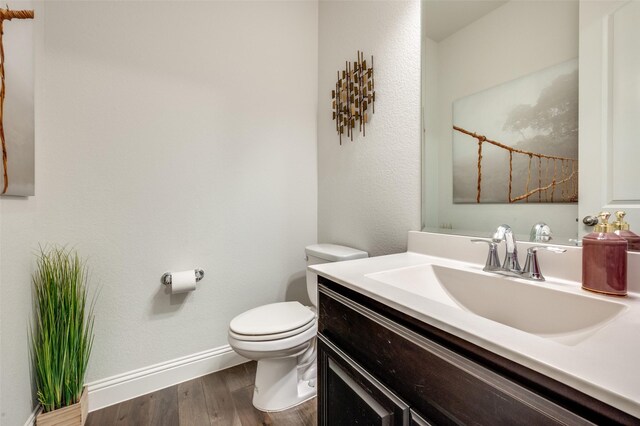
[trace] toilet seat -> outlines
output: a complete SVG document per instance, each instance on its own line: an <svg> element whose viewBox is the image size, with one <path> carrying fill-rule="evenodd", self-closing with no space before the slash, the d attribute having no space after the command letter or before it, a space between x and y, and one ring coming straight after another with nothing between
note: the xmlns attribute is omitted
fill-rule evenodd
<svg viewBox="0 0 640 426"><path fill-rule="evenodd" d="M291 330L285 332L279 333L260 335L250 335L238 333L229 330L229 335L238 340L253 341L265 341L282 339L300 334L311 328L315 325L315 318L305 325L301 327Z"/></svg>
<svg viewBox="0 0 640 426"><path fill-rule="evenodd" d="M317 323L314 319L306 330L294 335L287 337L278 339L258 340L248 340L241 335L239 339L234 336L229 330L228 339L230 346L242 355L250 359L273 358L278 358L301 353L311 342L315 337L317 333ZM254 356L257 354L261 355L258 357Z"/></svg>
<svg viewBox="0 0 640 426"><path fill-rule="evenodd" d="M268 341L286 338L303 333L314 326L316 321L316 314L310 309L298 302L283 302L279 303L274 303L258 307L245 312L237 316L230 322L229 335L238 340L251 341Z"/></svg>

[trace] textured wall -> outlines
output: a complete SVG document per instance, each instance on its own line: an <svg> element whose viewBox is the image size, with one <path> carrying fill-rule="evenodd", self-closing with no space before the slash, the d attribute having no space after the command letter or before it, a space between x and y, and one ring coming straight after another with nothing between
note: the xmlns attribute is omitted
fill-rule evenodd
<svg viewBox="0 0 640 426"><path fill-rule="evenodd" d="M406 247L407 231L420 229L420 8L419 1L334 2L321 0L319 8L318 142L318 241L339 243L365 250L374 255L403 251ZM375 114L367 128L367 137L357 136L352 142L344 140L340 147L331 114L331 90L335 85L336 71L343 69L346 60L355 61L357 49L374 56L376 92Z"/></svg>
<svg viewBox="0 0 640 426"><path fill-rule="evenodd" d="M2 425L21 425L32 410L28 361L27 324L30 317L30 276L38 243L57 242L75 247L90 260L93 287L101 289L96 310L96 341L87 379L91 381L226 344L228 320L246 309L304 293L304 245L316 242L317 208L316 131L317 85L317 2L48 2L46 3L44 45L37 76L42 86L37 102L36 171L36 196L28 199L5 198L0 202L1 214L2 410ZM188 269L201 266L207 273L198 290L185 296L168 296L158 281L163 271Z"/></svg>
<svg viewBox="0 0 640 426"><path fill-rule="evenodd" d="M3 299L0 295L0 380L4 378L4 373L3 354L4 350L3 339L3 329L2 325L3 311ZM1 245L2 237L2 210L0 207L0 292L3 292L5 290L2 284L2 264L1 260L2 256L2 249ZM3 408L4 400L3 396L4 392L4 387L0 384L0 424L3 423L2 419L4 415L4 410Z"/></svg>

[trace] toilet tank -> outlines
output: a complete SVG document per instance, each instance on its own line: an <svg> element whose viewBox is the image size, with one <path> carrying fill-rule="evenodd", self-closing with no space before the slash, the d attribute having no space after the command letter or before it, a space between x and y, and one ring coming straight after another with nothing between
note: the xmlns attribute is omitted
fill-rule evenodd
<svg viewBox="0 0 640 426"><path fill-rule="evenodd" d="M305 247L307 266L318 264L364 258L368 257L368 253L360 250L344 246L332 244L315 244ZM313 306L317 306L317 274L307 270L307 288L308 294Z"/></svg>

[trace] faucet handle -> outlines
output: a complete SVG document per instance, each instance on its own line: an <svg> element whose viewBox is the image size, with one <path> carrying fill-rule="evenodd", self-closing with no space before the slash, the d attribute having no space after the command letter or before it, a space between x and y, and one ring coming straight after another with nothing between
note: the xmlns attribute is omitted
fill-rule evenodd
<svg viewBox="0 0 640 426"><path fill-rule="evenodd" d="M527 249L527 253L535 253L539 250L543 250L550 251L556 253L563 253L567 251L568 250L560 248L556 247L550 246L537 245L539 246L534 246Z"/></svg>
<svg viewBox="0 0 640 426"><path fill-rule="evenodd" d="M497 249L498 249L498 243L494 241L485 239L471 239L471 243L487 243L489 246L489 250L484 269L482 270L487 271L494 271L500 269L500 262Z"/></svg>
<svg viewBox="0 0 640 426"><path fill-rule="evenodd" d="M567 250L556 247L546 246L534 246L527 249L527 255L525 265L522 273L530 279L538 281L545 281L544 275L542 275L537 255L538 250L543 250L550 251L554 253L563 253Z"/></svg>

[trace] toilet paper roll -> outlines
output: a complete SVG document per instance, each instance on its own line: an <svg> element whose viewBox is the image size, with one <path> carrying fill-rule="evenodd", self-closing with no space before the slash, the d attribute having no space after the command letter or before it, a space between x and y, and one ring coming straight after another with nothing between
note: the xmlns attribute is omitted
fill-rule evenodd
<svg viewBox="0 0 640 426"><path fill-rule="evenodd" d="M195 270L186 270L188 271L173 272L171 278L171 290L172 294L181 293L192 291L196 289L196 279Z"/></svg>

